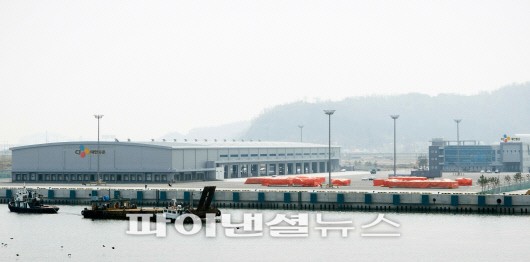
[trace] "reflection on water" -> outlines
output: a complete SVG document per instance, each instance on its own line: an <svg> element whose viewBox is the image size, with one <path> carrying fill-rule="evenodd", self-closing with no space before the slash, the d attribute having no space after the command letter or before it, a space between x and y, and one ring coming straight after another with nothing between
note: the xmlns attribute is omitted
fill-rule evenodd
<svg viewBox="0 0 530 262"><path fill-rule="evenodd" d="M189 236L179 233L171 223L166 226L166 237L158 238L154 235L128 235L128 221L101 220L97 221L81 218L82 206L61 206L60 214L46 215L16 214L10 213L6 205L0 205L0 257L0 261L91 261L95 260L110 261L151 261L155 260L218 261L336 261L354 260L403 261L419 260L442 261L454 260L461 261L521 261L529 259L530 251L527 246L530 241L530 219L526 216L495 216L435 214L384 213L384 218L396 225L383 221L372 227L364 227L377 220L379 213L345 212L320 212L323 222L350 222L346 238L341 236L341 230L328 230L327 237L322 236L321 223L317 223L318 212L301 212L308 215L308 237L288 238L271 237L274 225L267 225L279 214L284 214L289 218L295 217L297 211L247 210L223 209L224 213L232 214L234 222L242 221L244 213L262 214L263 218L263 236L239 238L229 237L221 223L215 224L215 237L208 237L204 227L199 233ZM364 233L395 233L401 236L374 237L363 236Z"/></svg>

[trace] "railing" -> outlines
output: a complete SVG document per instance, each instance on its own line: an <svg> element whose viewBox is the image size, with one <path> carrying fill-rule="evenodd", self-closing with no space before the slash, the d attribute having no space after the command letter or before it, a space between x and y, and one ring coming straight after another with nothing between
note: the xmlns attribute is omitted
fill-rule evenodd
<svg viewBox="0 0 530 262"><path fill-rule="evenodd" d="M501 193L506 192L521 190L530 189L530 181L525 181L523 182L517 183L517 182L511 185L508 185L496 187L491 189L485 190L479 193L486 194L497 194Z"/></svg>

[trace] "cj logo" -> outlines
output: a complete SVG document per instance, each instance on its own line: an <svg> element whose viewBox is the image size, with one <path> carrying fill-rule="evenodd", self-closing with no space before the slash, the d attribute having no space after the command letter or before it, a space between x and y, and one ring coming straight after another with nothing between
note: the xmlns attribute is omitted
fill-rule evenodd
<svg viewBox="0 0 530 262"><path fill-rule="evenodd" d="M518 137L513 137L507 136L505 133L502 138L501 136L501 141L504 141L506 143L510 141L520 141L520 138Z"/></svg>
<svg viewBox="0 0 530 262"><path fill-rule="evenodd" d="M89 154L90 154L90 150L83 145L80 145L79 150L75 150L77 151L75 153L80 155L81 158L83 158Z"/></svg>
<svg viewBox="0 0 530 262"><path fill-rule="evenodd" d="M75 150L75 154L81 155L80 156L81 158L85 158L87 155L92 154L105 154L105 150L90 150L90 149L85 147L84 145L80 145L79 150Z"/></svg>

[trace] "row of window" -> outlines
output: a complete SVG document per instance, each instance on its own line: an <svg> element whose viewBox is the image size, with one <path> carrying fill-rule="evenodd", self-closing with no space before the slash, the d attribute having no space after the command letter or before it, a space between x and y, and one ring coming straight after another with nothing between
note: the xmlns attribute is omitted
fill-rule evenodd
<svg viewBox="0 0 530 262"><path fill-rule="evenodd" d="M73 181L97 181L97 175L93 174L39 174L32 173L30 174L15 174L15 180L20 181L66 181L64 182ZM167 181L167 177L165 174L161 175L157 174L154 175L150 174L101 174L102 179L105 181Z"/></svg>
<svg viewBox="0 0 530 262"><path fill-rule="evenodd" d="M242 155L236 154L229 154L231 155L225 154L221 154L220 157L223 158L232 157L230 158L245 157L269 157L267 156L272 157L281 156L279 157L286 156L303 156L301 155L307 156L314 155L312 156L321 155L327 155L327 153L286 153L288 154L282 153L278 154L272 153L270 154L240 154Z"/></svg>
<svg viewBox="0 0 530 262"><path fill-rule="evenodd" d="M521 150L503 150L503 153L517 153L521 152Z"/></svg>

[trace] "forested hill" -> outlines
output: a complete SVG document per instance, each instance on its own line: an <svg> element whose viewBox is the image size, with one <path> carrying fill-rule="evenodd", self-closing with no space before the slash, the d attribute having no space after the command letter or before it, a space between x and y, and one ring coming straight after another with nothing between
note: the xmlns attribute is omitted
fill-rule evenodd
<svg viewBox="0 0 530 262"><path fill-rule="evenodd" d="M497 143L503 134L511 135L530 132L530 83L508 86L492 92L486 92L470 96L447 94L432 96L420 94L409 94L393 96L375 96L347 98L341 101L313 103L299 102L278 106L270 109L254 119L244 136L246 138L280 141L300 141L300 129L297 125L303 125L303 141L328 144L328 116L324 114L323 109L336 109L335 114L331 117L332 135L332 143L341 145L346 150L350 149L373 152L391 152L393 148L393 121L389 115L396 114L401 115L397 121L397 144L401 152L426 152L430 139L439 137L456 141L456 124L453 119L462 119L460 126L460 140L479 140L486 144Z"/></svg>

